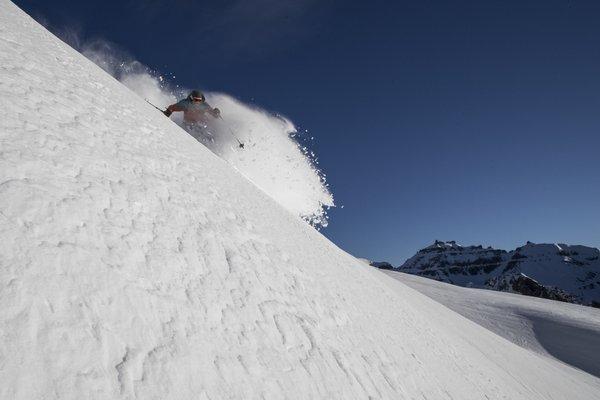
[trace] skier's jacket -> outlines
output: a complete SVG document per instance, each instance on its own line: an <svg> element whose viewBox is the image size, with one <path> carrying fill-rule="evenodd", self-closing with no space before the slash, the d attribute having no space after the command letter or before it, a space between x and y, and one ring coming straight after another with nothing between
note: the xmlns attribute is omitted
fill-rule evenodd
<svg viewBox="0 0 600 400"><path fill-rule="evenodd" d="M172 105L167 108L170 112L174 112L181 111L184 113L184 122L189 124L204 123L208 122L210 116L212 115L213 109L211 106L204 101L200 102L195 102L188 98L186 98Z"/></svg>

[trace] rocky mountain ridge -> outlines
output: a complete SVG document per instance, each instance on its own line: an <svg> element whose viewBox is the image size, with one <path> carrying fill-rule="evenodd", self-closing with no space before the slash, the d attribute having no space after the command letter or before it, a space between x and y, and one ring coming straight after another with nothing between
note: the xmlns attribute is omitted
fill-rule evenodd
<svg viewBox="0 0 600 400"><path fill-rule="evenodd" d="M399 267L393 267L394 270L425 277L465 287L483 288L593 306L600 307L600 250L588 246L557 244L537 244L530 242L511 251L480 246L462 246L454 241L436 241L432 244L420 250ZM384 264L380 262L370 264L377 267Z"/></svg>

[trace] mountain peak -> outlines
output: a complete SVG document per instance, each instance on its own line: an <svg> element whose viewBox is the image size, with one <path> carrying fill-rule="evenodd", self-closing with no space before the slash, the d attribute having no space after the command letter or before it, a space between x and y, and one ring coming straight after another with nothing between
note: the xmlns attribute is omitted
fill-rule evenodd
<svg viewBox="0 0 600 400"><path fill-rule="evenodd" d="M528 294L535 293L555 299L591 305L600 305L600 250L590 247L561 244L534 243L529 241L524 245L512 251L501 250L479 246L459 246L455 241L445 242L436 240L434 244L420 250L397 269L404 272L428 277L438 280L463 286L520 292ZM525 291L520 289L527 287L523 277L527 278L527 282L541 286L534 291L529 288Z"/></svg>

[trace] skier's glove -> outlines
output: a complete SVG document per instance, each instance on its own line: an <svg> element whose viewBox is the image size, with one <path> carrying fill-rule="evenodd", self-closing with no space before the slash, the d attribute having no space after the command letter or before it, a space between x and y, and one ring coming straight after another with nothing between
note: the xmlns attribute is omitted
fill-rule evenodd
<svg viewBox="0 0 600 400"><path fill-rule="evenodd" d="M212 115L216 118L220 117L221 112L220 111L218 108L213 108L212 113Z"/></svg>
<svg viewBox="0 0 600 400"><path fill-rule="evenodd" d="M168 117L170 117L170 116L172 113L173 112L168 109L167 109L163 111L163 114Z"/></svg>

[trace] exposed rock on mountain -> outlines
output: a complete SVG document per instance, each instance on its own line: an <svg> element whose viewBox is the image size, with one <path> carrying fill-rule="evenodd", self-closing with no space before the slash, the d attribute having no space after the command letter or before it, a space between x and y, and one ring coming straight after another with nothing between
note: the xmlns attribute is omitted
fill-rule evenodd
<svg viewBox="0 0 600 400"><path fill-rule="evenodd" d="M531 242L510 252L490 247L476 246L462 246L453 241L435 241L432 245L420 250L402 265L394 269L400 271L462 286L491 289L562 301L578 303L600 307L600 251L596 248L583 246L560 244L536 244ZM387 263L370 263L374 266Z"/></svg>

